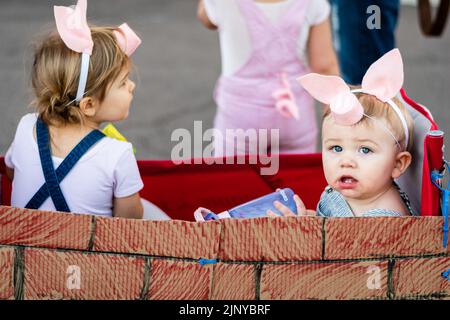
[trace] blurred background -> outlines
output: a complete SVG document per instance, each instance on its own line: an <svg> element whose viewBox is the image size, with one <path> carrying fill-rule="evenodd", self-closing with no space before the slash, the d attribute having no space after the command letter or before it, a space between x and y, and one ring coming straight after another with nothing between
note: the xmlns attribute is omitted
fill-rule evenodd
<svg viewBox="0 0 450 320"><path fill-rule="evenodd" d="M141 35L143 43L133 57L136 68L137 86L129 118L116 126L135 145L137 159L170 159L171 149L177 142L171 142L171 133L179 127L193 132L194 120L203 120L203 130L211 128L216 108L212 96L216 80L220 73L220 57L218 37L215 31L206 30L196 19L197 0L90 0L88 6L88 19L89 23L116 25L126 22ZM75 5L76 0L45 1L41 0L0 0L0 111L0 154L4 156L13 137L17 123L24 114L33 111L28 105L32 98L29 82L32 42L55 27L52 5ZM441 38L426 38L421 34L414 0L403 1L397 31L397 45L402 52L405 68L405 88L411 98L427 106L431 110L440 128L448 133L447 143L450 143L450 118L449 114L450 96L450 34L448 25ZM446 151L446 158L450 159L449 147Z"/></svg>

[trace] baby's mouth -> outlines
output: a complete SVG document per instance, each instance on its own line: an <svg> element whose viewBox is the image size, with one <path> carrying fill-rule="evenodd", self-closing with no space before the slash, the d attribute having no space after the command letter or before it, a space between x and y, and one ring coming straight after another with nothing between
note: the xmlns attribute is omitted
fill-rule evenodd
<svg viewBox="0 0 450 320"><path fill-rule="evenodd" d="M338 184L341 189L350 189L355 188L358 182L358 180L353 177L348 175L344 175L338 180Z"/></svg>

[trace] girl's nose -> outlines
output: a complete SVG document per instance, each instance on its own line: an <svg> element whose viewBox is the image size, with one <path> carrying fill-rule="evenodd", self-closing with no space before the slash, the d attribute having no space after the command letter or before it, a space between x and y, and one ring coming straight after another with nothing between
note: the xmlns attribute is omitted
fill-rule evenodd
<svg viewBox="0 0 450 320"><path fill-rule="evenodd" d="M134 83L131 79L130 82L129 92L130 90L131 94L134 90L136 86L135 81Z"/></svg>
<svg viewBox="0 0 450 320"><path fill-rule="evenodd" d="M355 168L356 166L356 161L350 156L346 155L342 155L342 156L339 161L339 166L343 168Z"/></svg>

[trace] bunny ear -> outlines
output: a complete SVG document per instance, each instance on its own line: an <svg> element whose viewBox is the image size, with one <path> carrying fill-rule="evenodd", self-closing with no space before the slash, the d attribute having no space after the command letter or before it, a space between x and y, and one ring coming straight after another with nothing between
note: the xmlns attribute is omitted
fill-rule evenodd
<svg viewBox="0 0 450 320"><path fill-rule="evenodd" d="M331 102L330 107L334 120L337 124L349 126L358 123L364 115L364 110L361 104L354 94L349 91L338 94Z"/></svg>
<svg viewBox="0 0 450 320"><path fill-rule="evenodd" d="M340 77L334 76L326 76L312 73L301 77L298 80L303 87L316 99L321 102L329 105L335 122L342 125L352 125L358 122L363 116L363 108L354 94L352 94L349 87Z"/></svg>
<svg viewBox="0 0 450 320"><path fill-rule="evenodd" d="M302 87L311 94L312 97L321 102L325 104L330 104L333 98L342 93L350 90L346 83L339 77L335 76L326 76L314 73L310 73L301 77L297 79Z"/></svg>
<svg viewBox="0 0 450 320"><path fill-rule="evenodd" d="M370 66L363 79L362 84L362 90L367 93L374 95L379 99L384 102L388 101L397 95L403 85L404 77L403 64L401 55L399 49L393 49L384 55Z"/></svg>
<svg viewBox="0 0 450 320"><path fill-rule="evenodd" d="M79 0L76 6L74 7L54 6L54 14L58 32L67 47L76 52L83 53L90 55L92 54L93 44L91 32L87 23L86 13L87 9L87 0Z"/></svg>
<svg viewBox="0 0 450 320"><path fill-rule="evenodd" d="M141 43L142 42L141 40L133 30L125 23L122 24L122 25L118 27L119 31L114 31L117 41L118 44L121 48L127 55L127 56L131 56L137 48Z"/></svg>

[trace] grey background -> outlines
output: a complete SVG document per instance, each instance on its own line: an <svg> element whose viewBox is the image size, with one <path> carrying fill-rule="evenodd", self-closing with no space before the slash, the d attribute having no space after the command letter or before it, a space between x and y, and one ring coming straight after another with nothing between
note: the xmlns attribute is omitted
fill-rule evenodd
<svg viewBox="0 0 450 320"><path fill-rule="evenodd" d="M185 128L193 132L193 120L202 120L204 130L211 127L216 108L212 98L215 82L220 72L220 55L217 33L203 28L196 19L196 0L90 0L88 6L88 19L90 23L118 25L126 20L140 35L144 43L136 52L133 59L138 71L138 86L129 118L116 126L136 146L138 159L169 159L172 147L177 143L170 141L172 131L178 128ZM75 0L42 1L22 0L7 1L3 0L1 4L0 17L0 154L4 155L13 137L17 123L23 114L33 111L27 107L31 99L29 84L29 67L31 59L31 42L54 26L52 5L73 5ZM448 27L442 38L425 38L419 31L416 8L402 5L397 37L398 45L403 55L405 68L405 88L411 97L429 107L441 128L450 134L448 107L450 98L450 88L448 84L450 77L450 35ZM450 154L447 149L447 159Z"/></svg>

